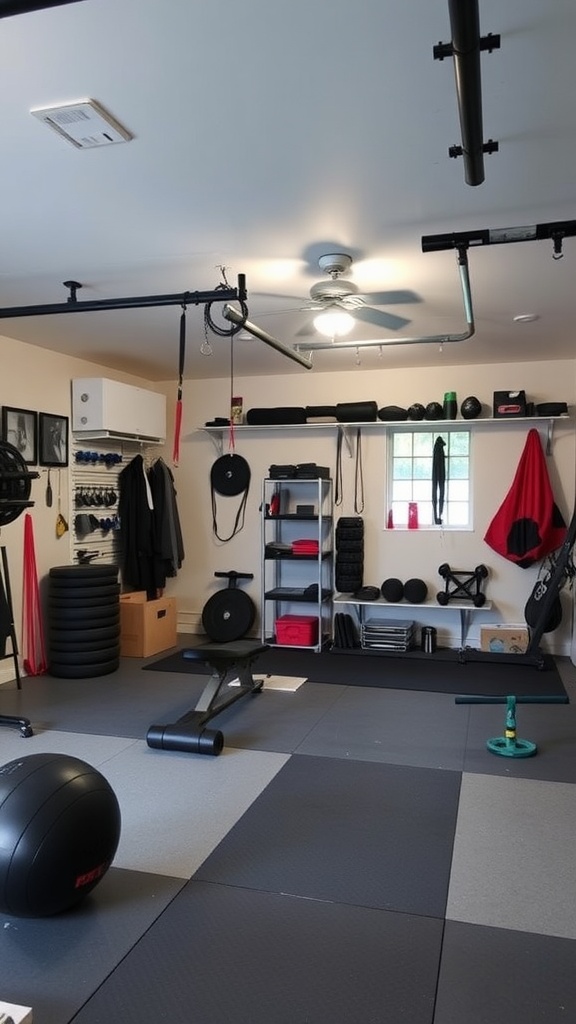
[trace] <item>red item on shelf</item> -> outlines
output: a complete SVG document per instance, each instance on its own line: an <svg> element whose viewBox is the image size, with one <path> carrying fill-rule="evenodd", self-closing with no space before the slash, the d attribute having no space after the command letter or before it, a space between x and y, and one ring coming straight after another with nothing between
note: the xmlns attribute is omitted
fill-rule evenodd
<svg viewBox="0 0 576 1024"><path fill-rule="evenodd" d="M318 554L319 550L319 544L318 540L312 539L300 539L292 542L292 550L293 554Z"/></svg>
<svg viewBox="0 0 576 1024"><path fill-rule="evenodd" d="M275 625L276 639L279 644L299 646L312 646L318 643L319 631L319 621L317 617L313 616L285 614L277 619Z"/></svg>

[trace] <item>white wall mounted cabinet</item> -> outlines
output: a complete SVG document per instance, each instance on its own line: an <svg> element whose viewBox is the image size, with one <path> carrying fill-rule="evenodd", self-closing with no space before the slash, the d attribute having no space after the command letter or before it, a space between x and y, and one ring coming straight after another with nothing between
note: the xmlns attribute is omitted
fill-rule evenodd
<svg viewBox="0 0 576 1024"><path fill-rule="evenodd" d="M166 438L166 397L162 394L106 378L77 378L72 380L72 430L78 439L123 438L162 443Z"/></svg>

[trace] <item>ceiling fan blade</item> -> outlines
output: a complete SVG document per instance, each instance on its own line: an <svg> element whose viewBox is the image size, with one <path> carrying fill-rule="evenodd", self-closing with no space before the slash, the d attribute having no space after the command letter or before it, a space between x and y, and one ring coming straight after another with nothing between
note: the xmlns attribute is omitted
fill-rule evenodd
<svg viewBox="0 0 576 1024"><path fill-rule="evenodd" d="M369 306L363 306L353 311L352 315L357 320L391 330L398 330L411 322L410 320L387 312L383 310L378 310Z"/></svg>
<svg viewBox="0 0 576 1024"><path fill-rule="evenodd" d="M257 319L260 317L265 317L289 314L295 314L303 312L317 312L322 311L325 307L322 305L311 303L306 303L289 308L285 308L269 310L258 312L255 309L253 316L251 312L249 318Z"/></svg>
<svg viewBox="0 0 576 1024"><path fill-rule="evenodd" d="M410 290L395 290L389 291L362 293L357 296L369 304L374 305L407 304L411 304L418 303L422 301L421 297L416 293Z"/></svg>
<svg viewBox="0 0 576 1024"><path fill-rule="evenodd" d="M313 319L306 324L301 327L296 333L296 337L310 337L318 334L318 332L314 326Z"/></svg>

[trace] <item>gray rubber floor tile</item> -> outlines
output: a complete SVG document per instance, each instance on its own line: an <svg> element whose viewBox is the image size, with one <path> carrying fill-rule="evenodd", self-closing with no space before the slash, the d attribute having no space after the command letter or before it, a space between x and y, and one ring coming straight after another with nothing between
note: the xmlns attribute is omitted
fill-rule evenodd
<svg viewBox="0 0 576 1024"><path fill-rule="evenodd" d="M576 787L570 784L524 779L465 774L462 783L446 917L451 920L576 939L576 917L574 895L576 891Z"/></svg>
<svg viewBox="0 0 576 1024"><path fill-rule="evenodd" d="M448 921L445 929L434 1024L486 1024L492 1022L511 1024L565 1024L576 1019L576 942L564 939Z"/></svg>
<svg viewBox="0 0 576 1024"><path fill-rule="evenodd" d="M463 766L468 716L465 709L455 707L453 697L443 694L349 686L310 730L297 749L298 753L446 769L461 771ZM317 688L322 688L320 684L305 684Z"/></svg>
<svg viewBox="0 0 576 1024"><path fill-rule="evenodd" d="M102 1024L106 1021L139 1024L146 1020L185 1024L355 1024L389 1022L411 1024L431 1024L443 926L440 921L412 916L191 881L74 1020L74 1024Z"/></svg>
<svg viewBox="0 0 576 1024"><path fill-rule="evenodd" d="M2 997L5 1001L32 1007L34 1024L65 1024L80 1009L167 906L182 887L182 881L161 876L117 869L113 867L85 900L70 912L46 918L32 919L0 915L0 954L2 965ZM109 1021L121 1021L113 1013Z"/></svg>
<svg viewBox="0 0 576 1024"><path fill-rule="evenodd" d="M223 884L436 917L444 916L460 783L459 773L344 760L293 755L199 869L194 877Z"/></svg>

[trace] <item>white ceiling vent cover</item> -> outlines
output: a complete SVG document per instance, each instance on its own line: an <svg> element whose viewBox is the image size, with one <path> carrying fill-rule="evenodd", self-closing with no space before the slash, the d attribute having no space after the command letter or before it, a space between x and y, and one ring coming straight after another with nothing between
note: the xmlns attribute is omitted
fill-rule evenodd
<svg viewBox="0 0 576 1024"><path fill-rule="evenodd" d="M94 100L89 99L55 107L34 109L29 112L77 148L83 149L115 144L129 141L134 137Z"/></svg>

